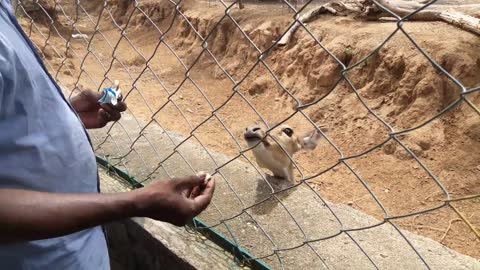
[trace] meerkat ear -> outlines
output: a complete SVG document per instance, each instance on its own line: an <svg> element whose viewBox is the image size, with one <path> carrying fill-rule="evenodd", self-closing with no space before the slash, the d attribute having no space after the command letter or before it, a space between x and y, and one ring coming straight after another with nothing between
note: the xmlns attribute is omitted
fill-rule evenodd
<svg viewBox="0 0 480 270"><path fill-rule="evenodd" d="M312 150L315 149L318 143L322 136L322 134L316 129L313 130L313 131L303 137L302 145L304 149Z"/></svg>

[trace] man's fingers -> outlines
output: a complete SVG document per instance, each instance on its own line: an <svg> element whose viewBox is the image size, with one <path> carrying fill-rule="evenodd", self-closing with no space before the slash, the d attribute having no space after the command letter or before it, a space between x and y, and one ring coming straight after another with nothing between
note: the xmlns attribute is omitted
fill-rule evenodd
<svg viewBox="0 0 480 270"><path fill-rule="evenodd" d="M101 109L100 109L98 113L96 112L83 112L79 113L79 115L82 121L86 128L90 129L91 128L100 128L105 126L108 122L108 117L109 117L107 113Z"/></svg>
<svg viewBox="0 0 480 270"><path fill-rule="evenodd" d="M88 95L91 96L91 99L97 101L102 97L104 93L102 92L104 91L97 92L89 91Z"/></svg>
<svg viewBox="0 0 480 270"><path fill-rule="evenodd" d="M106 125L110 120L110 115L102 108L100 108L98 112L98 126L102 127Z"/></svg>
<svg viewBox="0 0 480 270"><path fill-rule="evenodd" d="M117 121L121 118L121 114L119 110L118 110L114 107L112 105L106 104L101 104L102 109L109 114L109 117L111 121Z"/></svg>
<svg viewBox="0 0 480 270"><path fill-rule="evenodd" d="M189 189L189 195L188 197L193 199L195 197L200 195L205 187L212 178L213 177L209 174L205 172L201 171L196 174L196 176L200 177L200 179L204 179L194 187Z"/></svg>
<svg viewBox="0 0 480 270"><path fill-rule="evenodd" d="M90 90L84 90L78 94L70 99L70 102L76 111L77 113L93 111L97 109L98 109L99 106L97 101L102 96L98 96L98 93Z"/></svg>
<svg viewBox="0 0 480 270"><path fill-rule="evenodd" d="M118 101L116 106L114 106L115 109L121 112L122 112L126 111L127 107L127 105L123 100L122 102L122 97L120 97Z"/></svg>
<svg viewBox="0 0 480 270"><path fill-rule="evenodd" d="M210 203L212 199L215 188L215 181L212 177L208 182L204 188L200 188L201 192L195 197L193 199L195 206L195 215L197 215L207 208L207 207Z"/></svg>
<svg viewBox="0 0 480 270"><path fill-rule="evenodd" d="M197 173L197 176L201 176L204 177L204 184L205 186L208 182L208 181L212 179L212 176L210 174L203 171L201 171Z"/></svg>
<svg viewBox="0 0 480 270"><path fill-rule="evenodd" d="M194 186L196 187L192 188L189 194L189 198L193 198L192 199L200 195L202 190L201 187L202 186Z"/></svg>
<svg viewBox="0 0 480 270"><path fill-rule="evenodd" d="M177 181L178 185L179 186L177 187L190 189L203 184L205 180L205 176L207 175L193 175L185 177L181 178L177 178L173 180L176 181Z"/></svg>

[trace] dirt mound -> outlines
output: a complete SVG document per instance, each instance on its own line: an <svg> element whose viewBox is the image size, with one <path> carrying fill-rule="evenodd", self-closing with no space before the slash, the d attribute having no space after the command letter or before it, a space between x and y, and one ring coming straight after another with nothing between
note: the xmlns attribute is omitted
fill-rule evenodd
<svg viewBox="0 0 480 270"><path fill-rule="evenodd" d="M35 1L31 0L21 1L21 7L16 10L21 14L27 14L29 18L33 20L39 24L47 25L51 23L51 21L56 21L58 12L57 7L54 0L41 0Z"/></svg>
<svg viewBox="0 0 480 270"><path fill-rule="evenodd" d="M389 120L402 128L419 124L431 117L456 99L461 89L446 76L436 70L401 32L391 40L382 48L347 74L352 83L365 99L374 104L382 103L377 108ZM273 41L285 31L288 20L282 17L278 21L274 19L267 21L252 15L249 10L232 13L236 23L226 17L217 25L221 14L202 16L203 10L198 10L184 12L189 21L181 20L177 29L175 43L180 48L188 48L189 52L201 49L199 36L205 37L211 32L206 41L211 52L230 74L241 74L236 78L242 78L263 51L271 46ZM303 104L310 103L333 87L340 77L341 66L304 31L299 32L289 46L271 51L265 59L275 74L299 100ZM327 17L308 25L318 36L324 46L346 66L352 66L372 52L394 27L393 23L364 23L346 18ZM453 31L459 34L461 39L458 43L448 39L441 41L437 40L438 32L418 35L418 31L410 33L441 67L458 79L465 87L472 87L480 82L480 59L475 50L480 48L476 36L465 33L443 23L430 23L429 28L436 30L445 27L445 31ZM430 113L419 112L427 105ZM253 83L245 88L253 88L257 85ZM242 27L243 32L238 29L236 22ZM259 52L247 38L252 40ZM461 48L457 48L455 44L461 44ZM282 94L277 92L273 91L271 94ZM249 90L251 94L257 90Z"/></svg>

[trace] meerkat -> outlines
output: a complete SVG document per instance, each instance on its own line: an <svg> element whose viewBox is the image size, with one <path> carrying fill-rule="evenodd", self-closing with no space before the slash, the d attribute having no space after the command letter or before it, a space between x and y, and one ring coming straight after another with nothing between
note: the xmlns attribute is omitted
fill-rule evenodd
<svg viewBox="0 0 480 270"><path fill-rule="evenodd" d="M318 130L316 129L311 132L301 136L299 136L295 133L294 129L287 125L283 125L271 131L267 137L266 134L266 129L258 125L254 125L247 127L244 133L244 137L249 147L254 147L252 151L258 165L262 168L270 170L275 177L285 179L294 184L294 166L292 161L289 157L293 157L293 154L303 149L310 150L315 149L319 141L322 136Z"/></svg>

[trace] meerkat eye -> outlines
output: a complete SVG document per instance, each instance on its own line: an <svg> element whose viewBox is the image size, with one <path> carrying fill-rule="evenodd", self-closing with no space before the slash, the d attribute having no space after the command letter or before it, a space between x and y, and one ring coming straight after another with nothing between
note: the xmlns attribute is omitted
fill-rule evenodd
<svg viewBox="0 0 480 270"><path fill-rule="evenodd" d="M289 137L291 137L293 134L293 130L290 128L284 128L282 131Z"/></svg>

